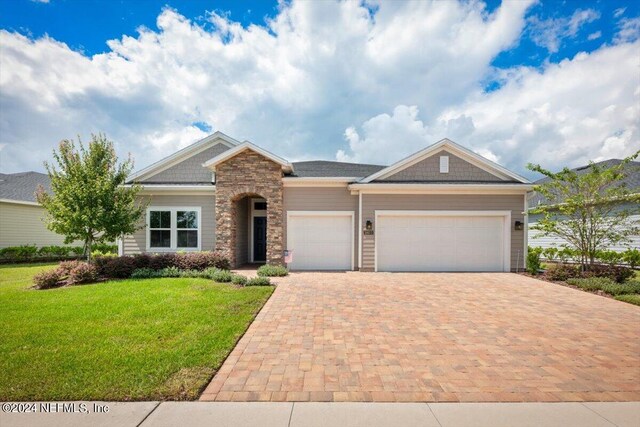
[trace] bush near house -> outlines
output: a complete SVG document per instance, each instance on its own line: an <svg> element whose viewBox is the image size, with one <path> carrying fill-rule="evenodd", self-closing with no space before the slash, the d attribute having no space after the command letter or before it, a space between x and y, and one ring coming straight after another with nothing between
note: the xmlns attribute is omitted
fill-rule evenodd
<svg viewBox="0 0 640 427"><path fill-rule="evenodd" d="M244 286L266 286L271 284L267 277L257 277L249 280L228 270L230 264L228 260L219 253L211 252L197 252L192 253L160 254L142 254L131 256L104 256L96 257L92 263L75 260L61 262L58 267L34 277L35 286L39 289L46 289L58 286L91 283L101 279L129 279L172 278L203 278L212 280L219 283L232 283ZM273 273L282 275L282 271L277 269Z"/></svg>
<svg viewBox="0 0 640 427"><path fill-rule="evenodd" d="M271 265L267 264L259 267L257 271L257 275L263 277L280 277L287 276L289 272L287 268L283 266L277 265Z"/></svg>
<svg viewBox="0 0 640 427"><path fill-rule="evenodd" d="M23 262L33 262L54 261L70 259L76 259L81 257L84 249L80 246L56 246L58 245L43 246L39 248L35 245L19 245L0 249L0 261L4 263ZM117 245L109 244L94 245L98 248L95 253L100 255L117 254Z"/></svg>

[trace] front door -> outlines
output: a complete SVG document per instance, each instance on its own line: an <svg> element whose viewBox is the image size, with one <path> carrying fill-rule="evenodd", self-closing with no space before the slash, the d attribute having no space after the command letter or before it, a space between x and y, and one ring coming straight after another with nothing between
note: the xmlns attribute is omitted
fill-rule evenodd
<svg viewBox="0 0 640 427"><path fill-rule="evenodd" d="M254 258L254 262L265 262L266 260L267 227L267 217L254 217L253 232Z"/></svg>

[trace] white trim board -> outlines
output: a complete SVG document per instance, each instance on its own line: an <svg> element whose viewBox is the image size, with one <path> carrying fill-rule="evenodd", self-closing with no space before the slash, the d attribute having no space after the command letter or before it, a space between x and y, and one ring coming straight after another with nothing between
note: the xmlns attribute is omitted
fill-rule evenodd
<svg viewBox="0 0 640 427"><path fill-rule="evenodd" d="M20 205L37 206L41 206L39 203L30 201L26 201L9 199L0 199L0 203L16 204Z"/></svg>
<svg viewBox="0 0 640 427"><path fill-rule="evenodd" d="M241 143L221 132L218 131L214 133L160 160L139 171L135 172L128 177L127 181L147 179L185 160L190 157L216 145L220 143L232 148Z"/></svg>
<svg viewBox="0 0 640 427"><path fill-rule="evenodd" d="M503 271L507 272L511 272L511 211L505 210L468 210L458 210L454 211L448 210L375 210L374 213L375 220L374 227L377 227L379 216L445 216L454 217L477 216L500 216L504 217L503 224ZM378 273L378 242L376 238L374 242L374 271Z"/></svg>
<svg viewBox="0 0 640 427"><path fill-rule="evenodd" d="M287 249L290 249L292 242L292 234L289 225L290 217L294 216L349 216L351 219L351 230L350 234L351 242L351 270L354 270L355 262L355 241L354 237L355 233L355 215L354 211L287 211L286 223L287 231ZM293 255L295 258L295 249Z"/></svg>
<svg viewBox="0 0 640 427"><path fill-rule="evenodd" d="M359 183L368 183L376 179L383 179L401 171L443 150L445 150L482 169L502 179L512 179L524 183L531 183L527 179L510 171L502 166L485 158L446 138L431 145L371 175L360 180Z"/></svg>
<svg viewBox="0 0 640 427"><path fill-rule="evenodd" d="M215 166L247 150L253 151L282 166L283 170L287 172L293 172L293 167L291 163L283 158L276 155L248 141L244 141L243 143L222 153L215 157L205 162L202 166L208 168L213 171L215 170Z"/></svg>
<svg viewBox="0 0 640 427"><path fill-rule="evenodd" d="M158 253L184 251L201 251L202 243L202 220L201 207L177 206L148 206L146 212L146 222L145 226L146 230L146 243L145 241L146 252ZM177 248L177 235L176 212L178 211L197 211L198 219L198 227L197 231L198 235L198 246L194 248ZM168 248L154 248L150 247L150 211L171 211L171 225L170 229L171 237L171 246Z"/></svg>
<svg viewBox="0 0 640 427"><path fill-rule="evenodd" d="M427 183L423 184L411 183L369 183L365 184L359 183L348 185L348 189L354 194L361 192L364 194L519 194L529 192L534 185L520 184L439 184Z"/></svg>

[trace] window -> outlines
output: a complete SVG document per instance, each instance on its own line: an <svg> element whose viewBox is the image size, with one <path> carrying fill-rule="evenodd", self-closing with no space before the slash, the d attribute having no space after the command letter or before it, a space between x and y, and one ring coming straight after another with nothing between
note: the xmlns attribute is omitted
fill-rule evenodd
<svg viewBox="0 0 640 427"><path fill-rule="evenodd" d="M176 211L177 223L177 248L198 248L198 220L196 211Z"/></svg>
<svg viewBox="0 0 640 427"><path fill-rule="evenodd" d="M176 207L149 207L147 217L148 224L147 245L147 251L200 250L200 217L201 209L198 207L194 208Z"/></svg>
<svg viewBox="0 0 640 427"><path fill-rule="evenodd" d="M150 247L159 248L171 248L171 211L150 211L150 221L149 225L150 231Z"/></svg>
<svg viewBox="0 0 640 427"><path fill-rule="evenodd" d="M267 208L267 203L265 202L257 201L255 202L254 203L254 210L266 210Z"/></svg>
<svg viewBox="0 0 640 427"><path fill-rule="evenodd" d="M440 156L440 173L448 173L449 171L449 156Z"/></svg>

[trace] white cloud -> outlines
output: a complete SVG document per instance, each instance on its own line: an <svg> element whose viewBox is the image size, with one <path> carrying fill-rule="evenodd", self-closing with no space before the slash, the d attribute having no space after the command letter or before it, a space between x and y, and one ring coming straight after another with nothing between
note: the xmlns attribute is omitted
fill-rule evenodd
<svg viewBox="0 0 640 427"><path fill-rule="evenodd" d="M446 136L521 172L525 162L551 159L558 164L609 155L619 158L638 136L637 43L630 44L621 36L617 45L538 70L519 68L498 71L503 87L487 94L480 88L492 71L491 60L520 41L529 2L507 2L490 14L480 2L381 2L371 3L375 13L355 2L284 2L278 15L264 27L252 25L246 28L216 13L209 14L214 29L204 29L168 8L157 17L158 30L140 29L138 36L109 41L110 52L88 57L55 40L46 37L37 40L0 30L0 147L0 167L3 171L40 170L59 140L102 131L115 141L120 155L132 152L139 169L205 135L197 123L203 123L241 139L248 139L290 159L333 158L388 164ZM566 31L576 31L594 15L582 12L566 22Z"/></svg>
<svg viewBox="0 0 640 427"><path fill-rule="evenodd" d="M620 43L628 42L632 42L640 38L640 16L635 18L624 18L619 21L619 30L614 39L615 42Z"/></svg>
<svg viewBox="0 0 640 427"><path fill-rule="evenodd" d="M614 10L613 16L616 18L620 17L626 11L626 7L622 7Z"/></svg>
<svg viewBox="0 0 640 427"><path fill-rule="evenodd" d="M601 31L596 31L596 32L589 34L587 38L589 40L594 40L599 39L602 35Z"/></svg>
<svg viewBox="0 0 640 427"><path fill-rule="evenodd" d="M374 17L368 8L356 2L284 2L278 15L265 27L253 25L246 28L215 12L208 15L215 28L206 30L168 8L157 18L158 31L142 28L136 37L125 36L109 42L110 52L87 57L48 37L35 40L1 30L0 87L3 117L0 123L0 143L7 144L0 160L2 170L38 169L60 139L102 131L117 142L120 153L133 152L139 168L183 146L187 135L198 136L194 123L202 122L240 139L249 139L289 158L331 157L342 144L342 133L348 126L400 105L417 105L423 114L436 115L449 105L462 102L484 77L493 58L519 40L529 2L508 2L490 14L480 2L380 2Z"/></svg>
<svg viewBox="0 0 640 427"><path fill-rule="evenodd" d="M583 53L557 64L547 64L543 70L522 67L511 70L506 85L489 94L479 90L460 105L449 108L432 121L422 121L417 107L396 107L392 115L381 114L364 122L360 129L350 128L348 136L350 152L338 152L338 158L362 161L383 162L391 157L396 160L422 146L446 136L469 147L488 158L496 160L518 172L524 172L526 162L541 163L547 168L558 169L564 165L577 166L592 160L624 157L640 149L640 80L638 76L640 42L602 48L590 54Z"/></svg>
<svg viewBox="0 0 640 427"><path fill-rule="evenodd" d="M564 38L574 38L582 26L600 18L600 13L592 9L585 10L579 9L573 13L571 17L549 18L543 20L536 16L530 17L528 21L528 31L533 42L539 46L546 48L550 53L554 53L558 52Z"/></svg>

